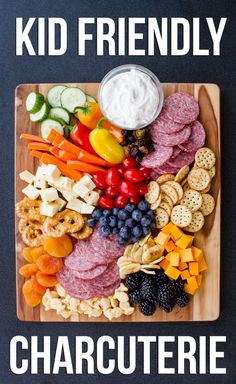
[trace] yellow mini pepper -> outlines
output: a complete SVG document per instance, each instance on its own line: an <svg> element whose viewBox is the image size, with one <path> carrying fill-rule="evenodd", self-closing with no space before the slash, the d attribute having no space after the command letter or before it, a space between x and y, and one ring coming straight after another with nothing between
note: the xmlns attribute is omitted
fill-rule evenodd
<svg viewBox="0 0 236 384"><path fill-rule="evenodd" d="M103 116L98 122L96 128L92 130L89 136L90 143L97 154L101 157L108 162L112 164L117 164L121 163L125 156L124 150L122 146L117 142L109 131L101 126L102 121L107 120Z"/></svg>

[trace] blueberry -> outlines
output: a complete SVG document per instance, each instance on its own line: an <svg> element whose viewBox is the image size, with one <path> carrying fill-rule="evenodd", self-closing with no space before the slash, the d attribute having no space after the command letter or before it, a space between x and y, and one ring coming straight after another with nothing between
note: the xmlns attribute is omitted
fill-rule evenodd
<svg viewBox="0 0 236 384"><path fill-rule="evenodd" d="M121 209L118 214L118 218L121 220L125 220L129 217L128 212L123 209Z"/></svg>
<svg viewBox="0 0 236 384"><path fill-rule="evenodd" d="M127 241L127 240L119 236L118 239L118 243L121 245L125 244Z"/></svg>
<svg viewBox="0 0 236 384"><path fill-rule="evenodd" d="M145 217L142 217L141 221L141 225L144 227L150 226L151 222L150 218L147 217L147 216L143 216Z"/></svg>
<svg viewBox="0 0 236 384"><path fill-rule="evenodd" d="M142 216L142 212L140 210L136 209L132 212L132 217L135 221L139 222L141 220Z"/></svg>
<svg viewBox="0 0 236 384"><path fill-rule="evenodd" d="M108 225L104 225L100 227L100 234L105 237L108 237L110 235L111 231L109 226Z"/></svg>
<svg viewBox="0 0 236 384"><path fill-rule="evenodd" d="M90 227L94 227L96 223L95 219L92 218L87 221L87 225Z"/></svg>
<svg viewBox="0 0 236 384"><path fill-rule="evenodd" d="M128 218L125 222L125 226L130 227L128 228L133 228L135 226L135 222L132 218Z"/></svg>
<svg viewBox="0 0 236 384"><path fill-rule="evenodd" d="M125 221L123 220L119 220L117 225L118 229L119 229L125 226Z"/></svg>
<svg viewBox="0 0 236 384"><path fill-rule="evenodd" d="M143 233L142 227L140 225L136 225L132 230L132 235L136 237L141 237Z"/></svg>
<svg viewBox="0 0 236 384"><path fill-rule="evenodd" d="M113 228L116 227L117 223L117 218L113 215L111 216L109 216L108 219L108 225Z"/></svg>
<svg viewBox="0 0 236 384"><path fill-rule="evenodd" d="M121 228L119 232L120 236L121 237L125 239L128 239L130 236L130 229L127 227L125 226Z"/></svg>
<svg viewBox="0 0 236 384"><path fill-rule="evenodd" d="M113 215L117 216L119 212L119 208L115 207L114 207L112 211Z"/></svg>
<svg viewBox="0 0 236 384"><path fill-rule="evenodd" d="M107 210L103 210L103 216L108 217L112 215L112 210L105 209Z"/></svg>
<svg viewBox="0 0 236 384"><path fill-rule="evenodd" d="M127 212L131 213L135 208L135 206L133 204L129 203L125 206L124 210L125 209Z"/></svg>
<svg viewBox="0 0 236 384"><path fill-rule="evenodd" d="M140 239L140 237L138 237L132 236L131 238L131 242L134 243L138 242Z"/></svg>
<svg viewBox="0 0 236 384"><path fill-rule="evenodd" d="M144 212L148 210L149 209L149 205L146 200L141 200L138 205L138 208L139 210Z"/></svg>
<svg viewBox="0 0 236 384"><path fill-rule="evenodd" d="M96 219L94 220L99 220L99 219L102 215L102 210L101 209L97 209L95 210L94 210L92 214L92 218Z"/></svg>
<svg viewBox="0 0 236 384"><path fill-rule="evenodd" d="M149 210L148 212L147 210L146 216L150 217L152 219L156 218L155 217L155 212L151 210Z"/></svg>
<svg viewBox="0 0 236 384"><path fill-rule="evenodd" d="M112 234L117 235L119 233L119 229L116 227L114 228L112 228Z"/></svg>
<svg viewBox="0 0 236 384"><path fill-rule="evenodd" d="M99 219L99 224L102 225L107 225L108 224L108 220L105 216L101 216Z"/></svg>
<svg viewBox="0 0 236 384"><path fill-rule="evenodd" d="M145 236L151 232L151 227L149 226L145 226L147 227L143 227L143 235Z"/></svg>

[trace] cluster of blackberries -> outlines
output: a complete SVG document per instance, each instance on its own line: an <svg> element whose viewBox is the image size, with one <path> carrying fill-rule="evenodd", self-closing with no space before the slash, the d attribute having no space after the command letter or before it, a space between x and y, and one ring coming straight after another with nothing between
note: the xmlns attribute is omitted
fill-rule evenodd
<svg viewBox="0 0 236 384"><path fill-rule="evenodd" d="M138 272L127 276L124 283L128 289L129 299L133 304L137 304L141 313L147 316L152 316L155 312L158 304L160 309L164 310L166 312L171 312L176 304L181 307L185 307L189 301L189 297L183 290L183 284L181 280L173 281L166 276L162 270L157 270L154 275L150 275L143 272Z"/></svg>
<svg viewBox="0 0 236 384"><path fill-rule="evenodd" d="M126 156L130 156L134 157L137 162L140 162L143 156L153 151L153 146L152 141L148 133L148 129L144 129L133 130L135 131L129 130L123 130L124 139L122 143L120 144L124 146L124 148Z"/></svg>

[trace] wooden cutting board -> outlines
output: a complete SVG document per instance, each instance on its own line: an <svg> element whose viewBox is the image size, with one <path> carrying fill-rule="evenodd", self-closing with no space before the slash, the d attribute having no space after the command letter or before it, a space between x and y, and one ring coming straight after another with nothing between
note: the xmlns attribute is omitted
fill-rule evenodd
<svg viewBox="0 0 236 384"><path fill-rule="evenodd" d="M216 202L216 207L213 213L207 217L204 227L195 237L195 244L204 250L209 270L203 273L203 282L201 286L186 308L182 309L176 306L172 313L168 314L158 309L152 317L146 317L142 315L136 310L132 316L123 316L118 319L114 319L115 322L157 322L162 321L166 322L171 321L207 321L216 320L219 315L220 277L220 185L221 178L220 175L220 91L218 86L214 84L201 84L167 83L163 85L165 97L175 92L186 92L192 94L198 101L200 105L200 114L199 119L205 128L207 136L207 140L206 145L213 149L216 154L217 160L217 173L212 184L212 192ZM55 84L21 84L16 88L15 103L15 201L20 201L23 197L21 190L26 184L19 179L19 173L26 169L34 173L38 165L38 160L32 158L27 149L27 145L19 139L20 134L24 132L38 134L38 128L37 124L31 122L25 108L25 101L29 92L36 91L46 94L48 89ZM32 309L25 304L21 291L24 280L18 273L18 270L25 262L22 255L22 250L24 246L17 228L18 221L16 217L16 286L17 308L17 316L19 320L48 322L55 321L75 321L98 322L109 321L104 317L90 319L85 315L79 315L74 317L69 320L64 320L61 316L57 316L54 311L45 312L42 305ZM67 85L77 85L87 93L96 97L99 83L79 83Z"/></svg>

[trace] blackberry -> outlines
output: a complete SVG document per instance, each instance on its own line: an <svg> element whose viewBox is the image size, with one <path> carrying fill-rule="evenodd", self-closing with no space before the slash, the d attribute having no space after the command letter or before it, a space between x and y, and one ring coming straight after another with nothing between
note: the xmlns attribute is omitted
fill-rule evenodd
<svg viewBox="0 0 236 384"><path fill-rule="evenodd" d="M175 302L178 306L182 308L186 306L187 305L189 301L189 296L184 292L182 292L176 297Z"/></svg>
<svg viewBox="0 0 236 384"><path fill-rule="evenodd" d="M136 290L132 291L128 291L129 300L134 304L138 304L141 301L140 292L139 290Z"/></svg>
<svg viewBox="0 0 236 384"><path fill-rule="evenodd" d="M140 295L142 300L147 300L150 302L155 303L157 300L157 290L152 280L153 279L147 278L143 279L142 280L140 291Z"/></svg>
<svg viewBox="0 0 236 384"><path fill-rule="evenodd" d="M150 316L154 314L156 309L156 305L155 304L145 300L146 301L141 301L139 305L139 310L142 314L146 316Z"/></svg>
<svg viewBox="0 0 236 384"><path fill-rule="evenodd" d="M153 277L153 279L152 277L154 283L158 286L163 284L168 283L169 279L167 277L163 272L163 271L159 270L161 271L156 271L156 273Z"/></svg>
<svg viewBox="0 0 236 384"><path fill-rule="evenodd" d="M127 288L132 291L138 289L140 285L140 275L137 273L133 273L135 274L131 274L126 277L124 283Z"/></svg>
<svg viewBox="0 0 236 384"><path fill-rule="evenodd" d="M157 299L158 301L163 303L167 303L171 302L171 301L176 295L176 291L175 287L171 286L173 285L169 283L170 284L163 284L160 286L159 287L157 291Z"/></svg>
<svg viewBox="0 0 236 384"><path fill-rule="evenodd" d="M174 302L167 303L165 302L161 302L163 303L159 303L159 305L160 309L161 309L168 313L172 312L173 308L174 308L175 304Z"/></svg>

